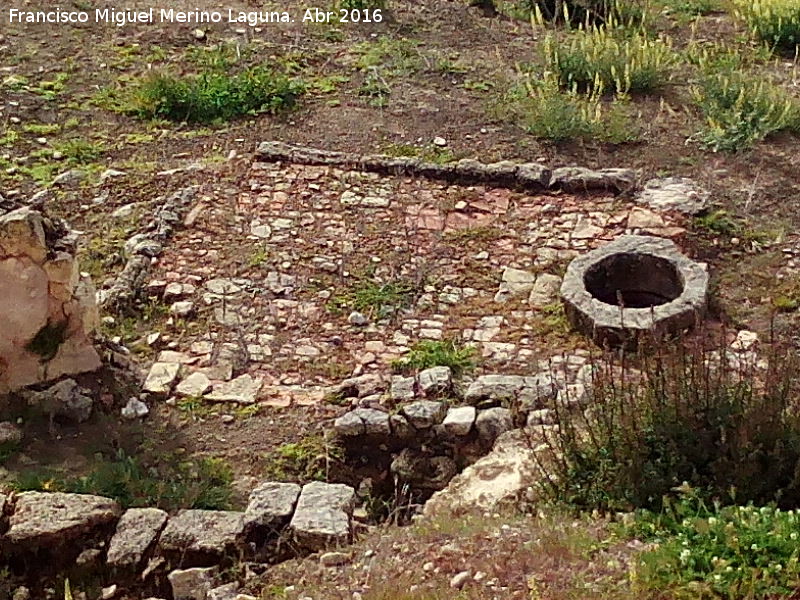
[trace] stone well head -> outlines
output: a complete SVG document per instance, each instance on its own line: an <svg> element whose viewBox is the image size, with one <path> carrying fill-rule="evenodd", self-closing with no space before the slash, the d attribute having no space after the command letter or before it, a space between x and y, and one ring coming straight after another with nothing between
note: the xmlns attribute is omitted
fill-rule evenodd
<svg viewBox="0 0 800 600"><path fill-rule="evenodd" d="M703 318L707 304L708 275L705 264L696 262L683 255L671 240L647 236L630 235L623 236L604 246L574 259L569 265L561 287L561 294L567 316L574 327L589 336L599 345L620 346L634 346L645 335L657 337L678 333L693 326Z"/></svg>

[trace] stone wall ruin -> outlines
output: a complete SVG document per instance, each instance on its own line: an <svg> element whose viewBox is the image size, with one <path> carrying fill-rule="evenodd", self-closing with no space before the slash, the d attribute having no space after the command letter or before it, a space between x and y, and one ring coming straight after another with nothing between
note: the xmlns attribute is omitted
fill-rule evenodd
<svg viewBox="0 0 800 600"><path fill-rule="evenodd" d="M92 343L92 336L98 324L94 287L88 274L80 273L75 255L76 234L69 231L62 222L28 206L16 207L0 204L0 395L28 386L52 380L65 375L93 371L101 366L100 358Z"/></svg>

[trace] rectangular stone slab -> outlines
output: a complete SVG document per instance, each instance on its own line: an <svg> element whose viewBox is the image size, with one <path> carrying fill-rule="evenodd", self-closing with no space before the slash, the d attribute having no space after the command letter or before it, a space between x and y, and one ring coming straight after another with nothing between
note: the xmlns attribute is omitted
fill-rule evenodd
<svg viewBox="0 0 800 600"><path fill-rule="evenodd" d="M319 482L312 482L303 487L290 527L297 543L311 550L318 550L333 545L344 545L349 543L351 535L350 523L355 501L355 493L352 487L341 484L331 484Z"/></svg>

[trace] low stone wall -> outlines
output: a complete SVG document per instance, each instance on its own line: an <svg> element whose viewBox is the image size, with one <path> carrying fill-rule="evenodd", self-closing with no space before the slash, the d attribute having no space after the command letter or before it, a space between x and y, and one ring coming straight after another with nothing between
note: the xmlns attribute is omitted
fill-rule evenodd
<svg viewBox="0 0 800 600"><path fill-rule="evenodd" d="M238 585L229 583L221 586L218 593L210 593L222 583L219 566L237 560L266 562L279 551L295 555L344 546L352 541L355 491L347 485L314 482L301 486L291 483L265 482L252 491L245 511L183 510L172 516L157 508L131 508L124 511L115 500L100 496L68 493L26 492L8 496L0 495L0 561L22 571L34 582L39 572L63 571L78 566L105 570L112 575L119 593L127 585L154 590L178 600L204 600L208 598L236 598ZM169 586L158 585L168 580Z"/></svg>
<svg viewBox="0 0 800 600"><path fill-rule="evenodd" d="M273 141L261 143L256 152L257 160L273 162L282 161L298 164L323 165L384 174L424 177L465 184L475 184L479 183L540 191L548 189L575 192L607 191L614 193L632 192L637 186L640 172L627 168L609 168L595 170L573 166L551 169L539 163L519 163L508 161L487 164L473 159L463 159L453 163L441 164L426 162L417 158L364 155L331 151Z"/></svg>
<svg viewBox="0 0 800 600"><path fill-rule="evenodd" d="M92 336L98 323L98 313L95 301L95 289L88 275L80 273L75 256L76 236L61 223L30 207L20 207L12 210L0 211L0 394L57 378L63 375L91 371L100 367L100 359L92 343Z"/></svg>

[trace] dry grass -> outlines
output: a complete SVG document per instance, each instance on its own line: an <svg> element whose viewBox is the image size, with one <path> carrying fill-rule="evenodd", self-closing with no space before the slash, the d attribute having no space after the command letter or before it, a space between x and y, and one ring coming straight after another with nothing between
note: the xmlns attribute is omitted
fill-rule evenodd
<svg viewBox="0 0 800 600"><path fill-rule="evenodd" d="M547 510L532 516L515 513L465 516L459 519L424 520L405 528L376 528L352 547L353 562L334 568L321 567L314 558L277 565L259 582L250 588L265 598L297 599L307 596L329 600L351 600L356 590L364 600L488 600L493 599L568 600L623 600L636 597L628 585L628 564L633 552L612 534L606 522L572 517L555 510ZM470 579L459 591L451 587L451 578L462 571L470 572Z"/></svg>

